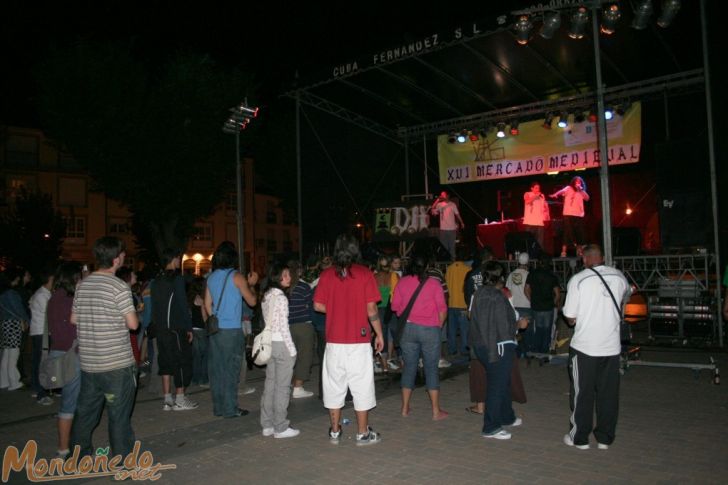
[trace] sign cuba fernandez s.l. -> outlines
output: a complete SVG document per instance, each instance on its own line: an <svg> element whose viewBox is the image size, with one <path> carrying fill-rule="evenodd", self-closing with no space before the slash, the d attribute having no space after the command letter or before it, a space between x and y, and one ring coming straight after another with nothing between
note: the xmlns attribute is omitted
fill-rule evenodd
<svg viewBox="0 0 728 485"><path fill-rule="evenodd" d="M394 241L411 240L430 237L430 209L432 202L419 200L406 202L386 207L376 208L373 241Z"/></svg>
<svg viewBox="0 0 728 485"><path fill-rule="evenodd" d="M368 59L349 60L333 66L330 71L335 79L354 74L364 69L389 63L435 50L447 44L486 34L494 29L488 30L492 24L496 28L505 28L509 17L504 14L488 22L474 22L457 27L448 32L442 33L435 33L417 38L416 40L403 42L381 51L371 54ZM573 6L580 4L583 0L550 0L530 7L544 9L560 7Z"/></svg>

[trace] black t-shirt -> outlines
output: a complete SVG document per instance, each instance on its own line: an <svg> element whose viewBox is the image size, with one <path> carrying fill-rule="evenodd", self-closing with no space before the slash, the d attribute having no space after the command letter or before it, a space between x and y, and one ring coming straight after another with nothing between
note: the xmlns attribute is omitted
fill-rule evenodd
<svg viewBox="0 0 728 485"><path fill-rule="evenodd" d="M537 311L546 311L551 310L555 307L554 302L553 288L559 286L558 279L555 274L548 270L544 269L536 269L529 272L527 277L526 284L530 286L531 292L531 309Z"/></svg>

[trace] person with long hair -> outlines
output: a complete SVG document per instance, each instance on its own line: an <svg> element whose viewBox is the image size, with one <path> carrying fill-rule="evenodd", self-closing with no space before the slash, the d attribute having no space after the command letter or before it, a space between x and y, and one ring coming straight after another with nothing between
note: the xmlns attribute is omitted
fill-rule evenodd
<svg viewBox="0 0 728 485"><path fill-rule="evenodd" d="M80 264L73 262L64 262L57 269L54 281L53 292L48 302L47 311L48 330L51 335L49 357L53 358L62 356L72 348L74 342L77 338L77 328L70 320L76 287L81 279L82 273ZM62 389L60 408L57 415L58 445L57 457L64 458L69 454L69 448L70 434L81 384L81 371L77 361L77 369L75 377L64 385Z"/></svg>
<svg viewBox="0 0 728 485"><path fill-rule="evenodd" d="M390 306L390 301L400 277L391 270L390 259L386 256L382 256L378 258L375 274L375 278L381 296L381 300L378 304L378 309L383 328L383 336L385 344L384 351L377 354L379 361L375 361L375 372L388 372L388 370L399 370L399 365L393 360L388 359L389 355L394 355L394 347L393 338L390 337L390 322L392 321L393 313Z"/></svg>
<svg viewBox="0 0 728 485"><path fill-rule="evenodd" d="M471 306L471 342L475 354L486 370L487 377L484 420L482 435L486 438L506 440L511 438L511 433L503 427L508 426L520 426L522 422L521 418L516 417L511 403L511 373L515 355L516 341L516 334L519 327L525 328L527 320L517 320L517 313L502 290L504 280L502 266L493 260L483 266L483 286L474 294Z"/></svg>
<svg viewBox="0 0 728 485"><path fill-rule="evenodd" d="M267 285L263 293L261 306L266 327L271 329L272 345L271 357L266 366L266 377L261 402L261 416L260 420L263 436L274 436L274 438L288 438L297 436L301 432L289 426L290 422L287 418L287 411L291 395L291 380L297 352L289 327L289 303L285 293L291 284L291 275L288 267L278 263L274 263L269 266L266 281Z"/></svg>
<svg viewBox="0 0 728 485"><path fill-rule="evenodd" d="M10 268L0 274L0 389L17 390L24 387L17 365L20 353L22 335L30 319L18 288L25 271L18 269Z"/></svg>
<svg viewBox="0 0 728 485"><path fill-rule="evenodd" d="M570 184L549 196L552 200L560 197L564 198L563 210L564 224L564 239L562 247L561 257L567 256L567 250L570 245L574 247L577 255L581 255L582 247L586 242L584 223L584 202L591 200L584 180L581 176L576 176L571 179Z"/></svg>
<svg viewBox="0 0 728 485"><path fill-rule="evenodd" d="M384 345L381 324L376 304L380 297L373 274L367 267L358 263L361 257L357 240L352 235L342 234L336 240L332 266L322 271L314 296L314 309L326 315L326 348L323 361L322 382L324 406L329 409L330 420L329 439L332 444L340 444L342 432L340 419L348 388L350 389L356 414L358 431L355 438L356 444L360 446L381 442L381 436L368 425L368 411L376 406L373 366L371 347L372 328L375 334L375 351L381 352Z"/></svg>
<svg viewBox="0 0 728 485"><path fill-rule="evenodd" d="M410 402L415 382L419 358L422 357L427 391L430 396L433 420L443 420L449 414L440 408L439 379L439 364L441 342L440 335L442 326L447 316L447 307L442 286L437 279L427 276L427 263L422 257L415 257L408 266L408 275L402 278L395 289L391 309L401 317L418 287L422 284L422 289L414 302L410 313L406 321L400 321L399 325L405 325L400 342L400 347L404 363L401 380L402 404L401 412L403 416L410 416Z"/></svg>
<svg viewBox="0 0 728 485"><path fill-rule="evenodd" d="M205 309L208 315L215 315L218 319L219 331L209 337L209 373L214 415L231 418L248 415L248 411L239 407L237 399L241 365L243 361L244 337L241 325L243 299L249 306L255 306L258 298L251 289L258 281L258 273L252 272L245 277L238 271L239 266L237 250L232 242L226 241L217 246L212 261L212 272L208 277L205 292Z"/></svg>

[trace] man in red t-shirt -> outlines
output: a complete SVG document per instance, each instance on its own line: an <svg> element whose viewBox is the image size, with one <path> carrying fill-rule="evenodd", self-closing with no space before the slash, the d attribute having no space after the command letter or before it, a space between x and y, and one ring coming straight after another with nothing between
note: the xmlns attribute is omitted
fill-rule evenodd
<svg viewBox="0 0 728 485"><path fill-rule="evenodd" d="M340 418L348 387L352 395L358 424L357 445L365 445L379 442L381 438L368 424L368 413L376 404L371 346L371 328L375 334L375 350L380 353L384 345L381 325L376 304L381 299L372 271L356 262L360 257L358 242L352 236L342 235L337 238L334 250L333 266L322 272L314 296L314 310L326 314L326 347L322 368L322 382L324 406L329 409L331 422L329 433L331 443L338 444L341 439Z"/></svg>

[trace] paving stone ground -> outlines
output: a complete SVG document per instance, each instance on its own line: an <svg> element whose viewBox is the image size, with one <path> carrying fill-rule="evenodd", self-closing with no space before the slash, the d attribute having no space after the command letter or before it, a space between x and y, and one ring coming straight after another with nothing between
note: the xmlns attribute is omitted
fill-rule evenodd
<svg viewBox="0 0 728 485"><path fill-rule="evenodd" d="M514 429L511 441L491 441L481 437L482 418L464 412L469 403L467 366L451 369L441 384L442 405L451 415L442 423L430 420L429 402L423 387L414 391L412 417L404 418L399 415L399 388L395 377L377 379L378 407L370 414L371 425L383 435L382 443L358 448L354 442L355 424L344 425L344 438L338 446L327 441L328 413L316 398L292 400L288 413L293 426L301 429L301 435L291 439L264 438L260 434L258 401L264 377L260 369L249 374L257 393L241 397L241 404L252 412L248 417L225 419L212 417L210 391L197 387L192 389L192 397L200 403L199 410L184 412L162 412L160 398L140 388L133 417L133 427L144 448L153 452L155 461L178 466L176 470L164 472L160 482L177 484L286 483L546 483L728 483L728 388L712 384L710 372L679 368L631 367L622 378L619 422L615 444L605 451L593 449L582 451L565 446L561 440L568 427L568 378L564 364L537 365L520 362L529 402L515 405L516 413L523 418L523 426ZM41 456L51 457L55 449L55 416L57 404L47 407L36 405L27 390L0 393L0 450L10 445L22 447L28 439L38 440ZM707 352L642 352L643 360L708 362ZM107 444L105 416L94 436L96 446ZM728 355L712 353L720 367L727 368ZM12 474L10 483L25 483L24 475ZM342 415L354 422L354 410L348 406ZM306 384L315 391L316 381Z"/></svg>

